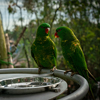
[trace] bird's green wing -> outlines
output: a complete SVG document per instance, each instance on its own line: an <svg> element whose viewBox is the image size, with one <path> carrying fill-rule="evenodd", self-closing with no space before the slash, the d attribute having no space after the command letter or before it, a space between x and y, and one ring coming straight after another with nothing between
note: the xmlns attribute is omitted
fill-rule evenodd
<svg viewBox="0 0 100 100"><path fill-rule="evenodd" d="M47 48L49 48L47 52L50 52L48 54L51 56L49 60L53 61L52 62L52 65L53 63L56 67L57 65L56 61L57 57L57 50L55 44L51 39L52 38L48 38L48 42L47 46L50 46ZM53 67L54 67L54 66L53 65Z"/></svg>
<svg viewBox="0 0 100 100"><path fill-rule="evenodd" d="M70 47L70 53L66 56L68 57L66 57L70 65L71 69L77 72L81 75L85 77L87 80L88 78L88 73L87 75L88 71L87 73L87 67L85 59L83 52L79 43L75 44L71 44L73 45Z"/></svg>
<svg viewBox="0 0 100 100"><path fill-rule="evenodd" d="M53 41L53 50L54 56L57 60L57 50L55 45Z"/></svg>
<svg viewBox="0 0 100 100"><path fill-rule="evenodd" d="M33 50L37 47L36 46L34 42L31 47L31 54L33 58L39 67L42 67L40 63L39 65L39 63L35 58L34 53L35 55L35 50Z"/></svg>
<svg viewBox="0 0 100 100"><path fill-rule="evenodd" d="M31 55L35 61L37 63L34 56L34 52L35 44L33 43L31 47Z"/></svg>

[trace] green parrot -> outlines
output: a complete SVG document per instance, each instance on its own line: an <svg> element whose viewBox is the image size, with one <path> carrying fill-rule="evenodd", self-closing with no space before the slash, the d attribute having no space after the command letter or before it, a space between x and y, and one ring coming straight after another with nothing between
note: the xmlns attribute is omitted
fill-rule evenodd
<svg viewBox="0 0 100 100"><path fill-rule="evenodd" d="M75 75L73 74L77 73L81 75L89 82L90 92L93 98L94 98L91 88L91 85L89 81L89 76L96 82L97 82L94 77L90 72L87 67L87 65L85 59L84 54L80 45L80 43L76 36L75 36L73 32L70 28L63 26L62 26L56 29L55 37L57 38L60 37L61 41L61 44L63 55L66 61L69 66L69 68L72 70L68 70L64 73L70 72L68 71L72 71L72 75Z"/></svg>
<svg viewBox="0 0 100 100"><path fill-rule="evenodd" d="M57 57L57 51L54 43L49 36L49 32L50 26L48 23L44 23L40 25L37 30L36 38L31 47L31 54L37 64L39 68L38 73L40 74L42 68L47 69L51 69L51 71L55 71L53 70L56 69L57 63L56 61Z"/></svg>

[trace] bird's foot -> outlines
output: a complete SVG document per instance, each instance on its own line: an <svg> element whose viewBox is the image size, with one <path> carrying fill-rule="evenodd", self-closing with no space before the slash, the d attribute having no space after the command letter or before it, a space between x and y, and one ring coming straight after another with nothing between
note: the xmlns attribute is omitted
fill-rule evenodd
<svg viewBox="0 0 100 100"><path fill-rule="evenodd" d="M38 72L38 74L40 74L42 69L43 68L39 67Z"/></svg>
<svg viewBox="0 0 100 100"><path fill-rule="evenodd" d="M73 72L72 71L71 69L67 70L63 73L65 74L69 72Z"/></svg>
<svg viewBox="0 0 100 100"><path fill-rule="evenodd" d="M74 72L74 71L70 69L68 70L67 70L63 73L65 74L69 72L71 72L71 76L76 75L74 74L78 74L78 72Z"/></svg>
<svg viewBox="0 0 100 100"><path fill-rule="evenodd" d="M78 72L72 72L71 75L72 76L76 74L78 74Z"/></svg>
<svg viewBox="0 0 100 100"><path fill-rule="evenodd" d="M57 69L55 65L50 71L52 72Z"/></svg>

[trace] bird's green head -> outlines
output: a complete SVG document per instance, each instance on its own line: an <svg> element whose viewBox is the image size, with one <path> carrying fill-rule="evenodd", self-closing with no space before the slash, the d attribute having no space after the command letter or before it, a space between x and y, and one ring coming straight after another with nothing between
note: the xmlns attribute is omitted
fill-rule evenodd
<svg viewBox="0 0 100 100"><path fill-rule="evenodd" d="M73 32L70 28L64 26L60 26L62 27L58 27L56 30L55 37L56 38L60 37L62 40L69 39L74 37L74 33Z"/></svg>
<svg viewBox="0 0 100 100"><path fill-rule="evenodd" d="M48 36L50 34L48 34L50 29L50 25L48 23L45 23L41 24L38 28L37 32L37 36Z"/></svg>

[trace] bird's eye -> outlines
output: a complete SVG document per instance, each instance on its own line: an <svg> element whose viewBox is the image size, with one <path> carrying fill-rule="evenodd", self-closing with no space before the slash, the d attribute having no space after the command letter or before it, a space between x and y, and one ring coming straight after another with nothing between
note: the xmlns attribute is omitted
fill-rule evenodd
<svg viewBox="0 0 100 100"><path fill-rule="evenodd" d="M60 32L62 30L60 29L55 32Z"/></svg>
<svg viewBox="0 0 100 100"><path fill-rule="evenodd" d="M44 28L42 25L41 28Z"/></svg>

